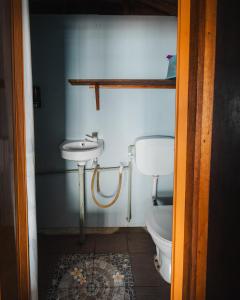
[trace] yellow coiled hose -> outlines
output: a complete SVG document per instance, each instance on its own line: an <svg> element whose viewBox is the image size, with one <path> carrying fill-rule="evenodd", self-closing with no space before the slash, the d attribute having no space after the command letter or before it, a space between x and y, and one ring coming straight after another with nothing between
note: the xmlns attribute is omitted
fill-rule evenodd
<svg viewBox="0 0 240 300"><path fill-rule="evenodd" d="M91 191L93 200L98 207L103 208L108 208L112 206L118 199L121 191L122 181L122 171L119 172L118 188L117 189L116 193L113 197L109 202L110 203L103 205L105 204L100 203L100 201L96 198L94 186L95 186L95 178L98 173L98 181L97 186L98 184L98 190L100 190L99 181L99 165L96 165L96 166L93 173L91 181Z"/></svg>

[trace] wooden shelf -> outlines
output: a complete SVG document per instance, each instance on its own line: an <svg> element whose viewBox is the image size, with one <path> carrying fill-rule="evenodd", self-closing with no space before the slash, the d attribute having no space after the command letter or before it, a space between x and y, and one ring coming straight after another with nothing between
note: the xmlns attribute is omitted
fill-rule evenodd
<svg viewBox="0 0 240 300"><path fill-rule="evenodd" d="M176 86L176 82L175 80L163 79L148 79L150 80L142 79L88 79L84 80L80 79L70 79L69 82L73 85L91 86L95 86L98 85L99 87L106 88L155 88L170 89L174 89Z"/></svg>
<svg viewBox="0 0 240 300"><path fill-rule="evenodd" d="M95 88L96 104L96 109L99 110L100 108L100 95L99 88L109 88L113 89L116 88L118 89L123 88L127 89L132 88L138 88L160 89L175 89L176 87L176 81L173 79L147 79L149 80L143 79L69 79L69 83L72 85L77 86L88 86L94 88Z"/></svg>

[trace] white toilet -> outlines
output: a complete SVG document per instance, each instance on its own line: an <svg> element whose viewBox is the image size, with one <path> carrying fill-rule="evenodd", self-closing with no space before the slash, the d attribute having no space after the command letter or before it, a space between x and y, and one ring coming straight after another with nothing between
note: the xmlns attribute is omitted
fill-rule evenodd
<svg viewBox="0 0 240 300"><path fill-rule="evenodd" d="M171 263L172 241L172 205L157 205L157 187L158 177L173 174L174 166L174 138L166 136L149 136L137 139L135 146L135 152L136 164L140 172L146 175L149 175L153 177L153 187L152 200L154 205L151 208L146 217L146 223L147 229L151 236L156 246L156 255L154 258L155 265L158 271L166 282L171 283Z"/></svg>

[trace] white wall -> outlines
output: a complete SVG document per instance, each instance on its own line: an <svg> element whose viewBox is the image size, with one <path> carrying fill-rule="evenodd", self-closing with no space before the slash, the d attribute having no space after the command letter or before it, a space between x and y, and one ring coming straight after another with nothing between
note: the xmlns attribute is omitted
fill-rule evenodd
<svg viewBox="0 0 240 300"><path fill-rule="evenodd" d="M33 16L31 20L32 36L34 83L41 87L43 107L35 112L36 146L36 155L37 171L54 170L76 167L75 164L69 163L61 159L58 146L64 139L78 139L93 131L98 131L100 136L105 139L105 150L100 159L101 166L116 166L121 161L127 164L127 150L129 144L133 144L135 139L140 136L157 134L174 135L175 119L175 90L123 89L101 90L101 107L99 112L95 110L94 91L86 87L72 86L66 81L71 78L147 78L166 78L168 64L166 54L176 54L176 26L177 22L175 17L112 16ZM79 211L77 174L60 175L44 175L37 177L37 191L38 223L40 228L78 226ZM86 184L87 196L88 226L126 226L127 193L126 176L121 197L116 205L107 210L100 210L93 204L90 194L90 174L88 174ZM130 226L140 226L144 224L144 213L151 204L151 178L143 176L135 168L133 174L133 218ZM112 172L102 176L102 184L105 191L114 190L117 179ZM172 191L172 176L160 180L159 189L163 191Z"/></svg>

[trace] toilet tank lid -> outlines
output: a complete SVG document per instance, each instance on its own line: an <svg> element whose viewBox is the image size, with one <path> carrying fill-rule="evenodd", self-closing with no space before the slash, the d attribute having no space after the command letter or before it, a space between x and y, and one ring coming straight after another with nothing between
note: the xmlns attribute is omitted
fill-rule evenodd
<svg viewBox="0 0 240 300"><path fill-rule="evenodd" d="M139 170L142 174L147 175L154 176L169 175L173 173L174 165L174 137L171 136L153 135L151 136L146 136L137 138L135 144L135 159L136 165Z"/></svg>

